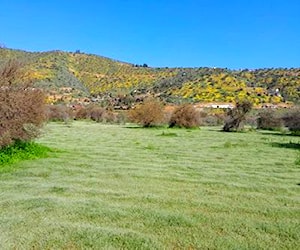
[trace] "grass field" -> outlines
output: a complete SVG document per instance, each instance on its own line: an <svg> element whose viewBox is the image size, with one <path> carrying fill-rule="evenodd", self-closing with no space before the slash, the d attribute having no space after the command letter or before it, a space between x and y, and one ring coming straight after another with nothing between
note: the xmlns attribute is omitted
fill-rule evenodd
<svg viewBox="0 0 300 250"><path fill-rule="evenodd" d="M88 122L75 122L69 125L51 122L45 129L45 133L37 142L56 150L46 158L21 162L14 165L14 171L0 173L0 249L299 249L300 241L300 158L299 137L277 134L273 132L223 133L217 128L204 128L192 130L159 128L153 129L146 129L116 125L106 125Z"/></svg>

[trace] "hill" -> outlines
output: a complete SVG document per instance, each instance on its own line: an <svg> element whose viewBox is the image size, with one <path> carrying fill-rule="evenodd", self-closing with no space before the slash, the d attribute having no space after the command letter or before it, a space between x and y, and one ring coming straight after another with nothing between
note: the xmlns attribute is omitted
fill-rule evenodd
<svg viewBox="0 0 300 250"><path fill-rule="evenodd" d="M33 80L35 86L44 88L49 94L49 102L81 102L85 100L99 101L114 105L123 105L128 106L132 103L140 100L147 95L154 95L169 103L194 102L233 102L238 99L249 99L257 105L268 103L292 102L297 103L300 99L300 68L293 68L289 69L283 68L260 69L252 70L247 69L239 70L234 70L219 68L151 68L146 65L137 65L126 63L100 56L75 52L52 51L48 52L31 52L2 48L0 48L0 65L10 59L15 59L24 63L29 77Z"/></svg>

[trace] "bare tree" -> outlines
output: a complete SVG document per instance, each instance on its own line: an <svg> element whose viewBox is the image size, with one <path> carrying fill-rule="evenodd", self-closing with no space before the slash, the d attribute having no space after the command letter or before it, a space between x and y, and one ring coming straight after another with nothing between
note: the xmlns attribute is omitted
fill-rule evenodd
<svg viewBox="0 0 300 250"><path fill-rule="evenodd" d="M223 131L228 132L234 131L238 131L243 129L243 122L244 122L246 118L246 114L251 111L252 107L252 103L250 101L246 100L237 103L235 108L232 109L228 111L226 120L225 124L223 128Z"/></svg>
<svg viewBox="0 0 300 250"><path fill-rule="evenodd" d="M46 118L45 113L45 98L44 93L40 90L32 87L29 80L27 80L20 63L16 61L9 61L0 68L0 148L12 144L16 141L20 140L24 141L32 139L38 135L38 130L42 125Z"/></svg>

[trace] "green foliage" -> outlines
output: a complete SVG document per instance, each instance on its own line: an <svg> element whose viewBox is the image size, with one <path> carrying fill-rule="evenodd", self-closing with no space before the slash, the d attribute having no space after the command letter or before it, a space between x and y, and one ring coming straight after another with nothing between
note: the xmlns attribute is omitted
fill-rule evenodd
<svg viewBox="0 0 300 250"><path fill-rule="evenodd" d="M18 162L24 160L35 159L45 157L47 156L47 153L51 150L47 147L33 142L28 142L16 141L13 145L7 146L0 149L0 172L4 171L6 169L2 167L4 166Z"/></svg>

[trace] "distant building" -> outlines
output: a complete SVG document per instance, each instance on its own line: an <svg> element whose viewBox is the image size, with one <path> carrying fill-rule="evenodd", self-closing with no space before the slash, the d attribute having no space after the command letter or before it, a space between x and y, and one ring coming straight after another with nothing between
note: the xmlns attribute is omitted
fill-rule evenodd
<svg viewBox="0 0 300 250"><path fill-rule="evenodd" d="M211 106L211 108L220 109L231 109L235 107L231 104L211 104L210 108Z"/></svg>
<svg viewBox="0 0 300 250"><path fill-rule="evenodd" d="M235 107L234 104L230 103L197 103L199 104L195 104L194 107L198 109L208 108L219 109L233 109Z"/></svg>

